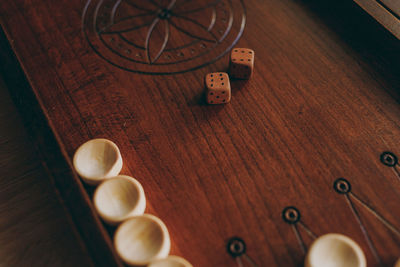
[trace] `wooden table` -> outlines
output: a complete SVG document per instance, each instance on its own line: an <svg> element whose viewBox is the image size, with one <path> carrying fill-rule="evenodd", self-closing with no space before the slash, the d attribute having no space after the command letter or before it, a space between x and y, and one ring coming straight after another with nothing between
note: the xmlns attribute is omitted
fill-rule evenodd
<svg viewBox="0 0 400 267"><path fill-rule="evenodd" d="M172 238L172 254L181 255L197 266L236 266L251 260L258 266L297 266L303 261L306 250L315 237L331 232L344 233L359 243L366 255L369 266L392 266L400 253L400 168L398 164L400 128L400 42L352 1L283 0L179 1L168 11L168 1L62 1L17 0L0 2L0 15L2 28L1 55L2 70L16 89L12 93L60 194L96 267L122 265L112 246L113 228L104 226L94 211L90 199L94 188L84 186L71 167L71 159L76 148L88 139L102 137L114 140L121 149L124 162L122 173L134 176L143 184L148 202L147 212L157 215L166 223ZM255 73L250 81L232 81L232 102L226 105L210 106L205 104L203 78L206 73L227 70L228 53L232 46L253 48L256 54ZM232 237L239 237L246 245L245 254L235 258L228 253L227 246Z"/></svg>

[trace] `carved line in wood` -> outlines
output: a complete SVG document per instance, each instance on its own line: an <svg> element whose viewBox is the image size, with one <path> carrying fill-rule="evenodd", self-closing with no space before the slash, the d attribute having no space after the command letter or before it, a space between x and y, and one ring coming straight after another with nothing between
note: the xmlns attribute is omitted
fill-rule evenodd
<svg viewBox="0 0 400 267"><path fill-rule="evenodd" d="M246 254L243 254L243 258L245 259L248 264L249 265L245 265L248 266L255 267L259 266L254 262L255 261ZM245 266L241 258L242 257L236 257L236 262L239 267L243 267Z"/></svg>
<svg viewBox="0 0 400 267"><path fill-rule="evenodd" d="M200 68L216 61L228 52L237 43L243 32L246 20L245 8L243 0L217 0L196 8L191 8L187 1L181 1L171 0L168 5L163 6L153 1L113 0L88 0L84 9L82 19L82 28L84 36L95 53L112 65L128 71L146 74L169 74L186 72ZM184 44L174 45L174 38L171 29L185 37ZM207 24L196 20L199 16L208 18ZM162 27L163 34L162 38L155 38ZM138 31L147 30L145 39ZM124 16L122 10L128 10L132 14ZM151 47L157 47L157 53L152 52ZM191 25L189 31L183 24Z"/></svg>
<svg viewBox="0 0 400 267"><path fill-rule="evenodd" d="M343 195L357 222L358 223L371 252L379 264L382 265L382 261L372 240L371 239L358 211L353 202L357 202L360 206L366 210L382 223L384 226L400 239L400 230L397 228L358 196L352 192L352 187L350 182L346 179L342 178L337 178L333 184L333 189L339 194ZM296 207L288 206L282 210L282 219L291 226L298 241L299 245L305 255L307 250L306 246L300 233L297 227L301 227L312 239L316 239L317 235L301 221L301 213ZM380 158L383 164L395 168L398 163L397 157L392 152L383 152Z"/></svg>
<svg viewBox="0 0 400 267"><path fill-rule="evenodd" d="M358 211L353 201L355 201L363 207L384 225L388 229L394 234L400 238L400 231L392 224L370 206L364 201L352 192L352 187L350 182L344 178L337 178L333 184L333 189L338 193L344 195L347 203L360 227L361 230L372 253L379 264L382 265L382 261L373 242L370 237L366 228L363 223ZM295 206L288 206L283 209L282 214L282 219L291 226L301 249L305 255L307 250L307 249L302 237L298 229L300 226L314 241L317 237L317 235L301 221L301 213ZM240 256L244 255L253 266L256 266L253 260L246 255L246 246L243 240L237 237L233 237L228 241L227 248L229 254L236 258L238 266L240 267L244 266ZM392 167L400 178L400 173L397 169L399 163L397 157L394 153L385 151L380 156L380 160L385 166Z"/></svg>
<svg viewBox="0 0 400 267"><path fill-rule="evenodd" d="M284 208L282 212L282 219L291 226L298 241L299 245L303 252L305 254L307 250L306 246L300 233L298 229L298 224L312 239L316 239L317 237L310 228L305 225L301 220L301 214L299 210L295 207L293 206L289 206L285 208Z"/></svg>
<svg viewBox="0 0 400 267"><path fill-rule="evenodd" d="M364 201L351 191L352 189L351 185L349 181L343 178L340 178L335 181L333 186L336 192L345 196L346 202L351 210L355 218L358 223L370 250L373 255L379 264L379 265L383 266L382 261L372 240L368 232L354 203L354 201L361 205L361 206L376 218L388 229L395 235L400 238L400 231L392 224ZM396 161L389 160L390 166L394 162L396 162L392 167L396 166L397 162L397 158ZM384 155L386 152L381 155L381 160L385 165L389 165L384 163Z"/></svg>
<svg viewBox="0 0 400 267"><path fill-rule="evenodd" d="M254 267L258 266L252 258L246 254L246 245L243 239L242 239L238 237L233 237L228 240L227 245L227 251L230 255L236 259L236 262L239 267L243 267L244 265L242 260L242 256L243 258L250 266Z"/></svg>

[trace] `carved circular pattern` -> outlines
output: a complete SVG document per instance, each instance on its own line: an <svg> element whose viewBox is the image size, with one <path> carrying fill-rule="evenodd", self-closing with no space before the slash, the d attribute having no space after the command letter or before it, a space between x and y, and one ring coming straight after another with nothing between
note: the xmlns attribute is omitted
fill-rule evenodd
<svg viewBox="0 0 400 267"><path fill-rule="evenodd" d="M282 217L284 221L290 224L294 224L298 222L300 220L301 216L299 211L297 208L293 207L289 206L291 207L286 207L282 212Z"/></svg>
<svg viewBox="0 0 400 267"><path fill-rule="evenodd" d="M89 44L97 54L111 64L125 70L145 74L166 74L181 73L199 68L216 61L228 52L236 44L243 32L246 19L243 0L168 0L149 0L145 1L125 0L88 0L83 13L83 33Z"/></svg>
<svg viewBox="0 0 400 267"><path fill-rule="evenodd" d="M346 179L342 178L337 178L339 179L335 180L333 187L334 187L335 191L341 194L346 194L351 191L351 185Z"/></svg>
<svg viewBox="0 0 400 267"><path fill-rule="evenodd" d="M240 238L236 237L233 237L228 241L227 246L228 253L232 255L233 257L237 257L243 255L246 251L246 245L244 241Z"/></svg>
<svg viewBox="0 0 400 267"><path fill-rule="evenodd" d="M398 159L396 155L391 152L383 152L380 157L381 162L385 165L390 167L394 167L398 162Z"/></svg>

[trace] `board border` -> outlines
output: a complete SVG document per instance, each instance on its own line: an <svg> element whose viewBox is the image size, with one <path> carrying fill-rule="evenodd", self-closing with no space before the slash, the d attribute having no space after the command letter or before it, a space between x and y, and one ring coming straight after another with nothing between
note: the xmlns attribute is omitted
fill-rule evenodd
<svg viewBox="0 0 400 267"><path fill-rule="evenodd" d="M60 139L57 135L43 110L35 92L21 63L18 59L10 42L9 36L0 24L0 73L3 77L5 83L9 90L10 95L16 107L31 140L40 161L51 182L73 231L77 238L80 247L87 256L92 266L124 266L118 256L114 249L112 241L107 231L95 211L90 198L78 176L73 170L72 164L65 149L61 144Z"/></svg>

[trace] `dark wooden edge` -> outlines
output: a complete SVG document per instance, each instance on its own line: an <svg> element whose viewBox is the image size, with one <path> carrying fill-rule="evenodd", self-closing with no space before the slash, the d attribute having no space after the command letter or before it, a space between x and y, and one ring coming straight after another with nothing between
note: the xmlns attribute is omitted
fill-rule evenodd
<svg viewBox="0 0 400 267"><path fill-rule="evenodd" d="M375 0L377 3L385 9L393 16L399 20L400 20L400 14L398 14L389 7L383 2L380 0Z"/></svg>
<svg viewBox="0 0 400 267"><path fill-rule="evenodd" d="M20 64L8 41L6 32L0 27L0 71L9 90L12 98L22 118L24 124L45 170L50 178L75 233L82 249L88 257L88 261L95 266L123 266L120 260L116 254L111 240L107 232L99 218L95 213L90 198L86 192L79 178L73 170L71 162L57 135L53 130L51 123L46 119L46 115L40 107L40 102L37 98L28 81L27 77L24 73L22 64Z"/></svg>
<svg viewBox="0 0 400 267"><path fill-rule="evenodd" d="M380 0L352 0L355 2L370 15L382 25L397 38L400 39L400 30L399 26L400 20L400 14L398 14L383 2Z"/></svg>

